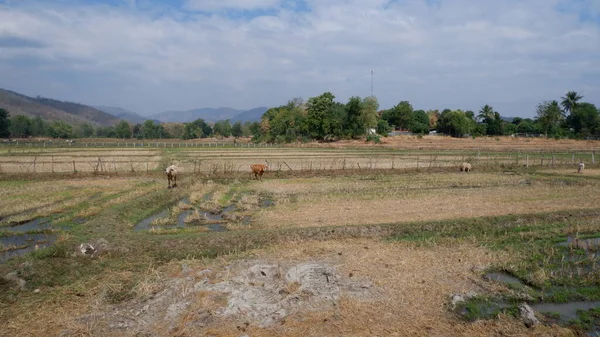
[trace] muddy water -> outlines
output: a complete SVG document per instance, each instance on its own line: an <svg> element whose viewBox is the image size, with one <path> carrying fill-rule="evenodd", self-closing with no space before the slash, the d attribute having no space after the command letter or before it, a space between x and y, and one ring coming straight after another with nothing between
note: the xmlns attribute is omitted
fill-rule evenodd
<svg viewBox="0 0 600 337"><path fill-rule="evenodd" d="M37 248L43 248L52 244L57 239L55 234L38 233L36 234L23 234L0 237L0 249L5 250L0 253L0 264L13 257L19 256L34 250Z"/></svg>
<svg viewBox="0 0 600 337"><path fill-rule="evenodd" d="M600 301L577 301L579 302L556 303L545 303L531 304L530 306L535 310L541 313L558 313L562 321L565 322L576 319L577 317L577 310L583 310L585 311L596 308L600 308Z"/></svg>
<svg viewBox="0 0 600 337"><path fill-rule="evenodd" d="M577 238L573 236L569 236L565 242L558 243L559 246L571 246L579 248L586 250L600 250L600 238L593 238L583 239Z"/></svg>
<svg viewBox="0 0 600 337"><path fill-rule="evenodd" d="M523 285L524 283L518 278L503 272L493 272L489 273L486 273L484 276L485 279L492 281L502 282L503 283L515 285Z"/></svg>
<svg viewBox="0 0 600 337"><path fill-rule="evenodd" d="M4 232L7 234L0 236L0 263L4 262L10 258L22 255L34 250L46 247L52 244L56 239L56 235L51 233L39 233L42 231L47 231L51 229L52 225L50 217L45 217L32 220L24 223L11 226L4 226L0 227L0 232Z"/></svg>
<svg viewBox="0 0 600 337"><path fill-rule="evenodd" d="M148 230L152 228L151 223L155 220L160 218L164 218L168 217L170 213L169 209L166 209L145 219L135 225L134 229L135 231Z"/></svg>
<svg viewBox="0 0 600 337"><path fill-rule="evenodd" d="M17 232L22 233L30 231L35 231L48 229L51 227L50 218L39 218L28 222L14 226L4 227L0 227L0 230L6 230L10 232Z"/></svg>
<svg viewBox="0 0 600 337"><path fill-rule="evenodd" d="M170 211L168 208L143 220L136 225L133 230L137 231L148 230L154 228L161 228L165 229L182 228L194 226L202 226L207 228L211 231L220 232L227 231L225 225L226 219L224 218L224 214L235 212L237 208L235 204L232 204L222 209L217 215L206 211L199 211L201 219L199 223L193 224L195 223L186 224L185 219L196 211L196 209L186 210L183 211L177 215L177 224L157 226L152 226L151 223L157 219L169 217ZM244 216L241 220L241 224L250 224L250 216ZM187 197L180 201L190 206L190 201ZM203 224L202 222L206 221L209 223Z"/></svg>

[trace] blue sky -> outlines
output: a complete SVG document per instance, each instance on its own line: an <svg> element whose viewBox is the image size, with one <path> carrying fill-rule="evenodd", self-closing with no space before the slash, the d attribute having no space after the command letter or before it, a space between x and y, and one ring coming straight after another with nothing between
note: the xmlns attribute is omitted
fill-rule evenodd
<svg viewBox="0 0 600 337"><path fill-rule="evenodd" d="M342 102L355 95L364 97L370 95L370 70L374 69L374 91L383 109L408 99L417 109L465 109L477 111L483 104L490 104L504 116L534 117L536 103L559 98L571 89L583 95L585 100L600 106L600 0L239 0L0 0L0 87L31 95L39 95L88 104L118 106L146 115L163 111L225 106L241 109L280 105L295 97L308 98L330 90Z"/></svg>

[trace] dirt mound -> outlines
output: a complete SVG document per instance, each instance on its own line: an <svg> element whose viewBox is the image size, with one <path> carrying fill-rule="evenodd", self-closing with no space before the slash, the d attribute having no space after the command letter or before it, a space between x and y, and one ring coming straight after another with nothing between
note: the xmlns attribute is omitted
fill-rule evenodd
<svg viewBox="0 0 600 337"><path fill-rule="evenodd" d="M374 298L377 294L370 281L357 278L351 280L338 274L335 267L321 262L284 263L270 264L260 260L240 261L217 270L207 269L196 271L185 265L181 277L168 280L163 290L145 300L114 306L102 313L81 317L76 320L80 323L89 324L91 320L100 325L105 325L101 330L108 334L131 333L153 336L159 331L167 329L171 332L178 329L182 322L188 330L200 331L225 322L243 327L253 326L263 328L282 323L291 315L313 311L331 310L335 315L339 300L345 296L358 299Z"/></svg>

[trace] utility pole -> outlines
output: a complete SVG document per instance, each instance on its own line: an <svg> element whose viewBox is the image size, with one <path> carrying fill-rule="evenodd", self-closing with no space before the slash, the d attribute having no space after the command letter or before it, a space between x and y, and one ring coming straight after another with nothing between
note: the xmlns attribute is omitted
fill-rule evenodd
<svg viewBox="0 0 600 337"><path fill-rule="evenodd" d="M371 97L373 97L373 76L374 72L372 68L371 73Z"/></svg>

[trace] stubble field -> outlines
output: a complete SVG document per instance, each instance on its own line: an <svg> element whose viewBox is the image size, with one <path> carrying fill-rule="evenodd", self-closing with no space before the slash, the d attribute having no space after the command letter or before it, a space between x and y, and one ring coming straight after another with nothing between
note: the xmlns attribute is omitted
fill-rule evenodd
<svg viewBox="0 0 600 337"><path fill-rule="evenodd" d="M146 148L0 147L0 320L2 336L60 335L65 336L361 336L560 336L592 334L600 331L600 253L600 169L591 161L597 142L512 139L446 140L446 147L436 138L390 138L385 145L366 145L355 142L299 147L247 148L174 147ZM168 190L163 168L174 163L184 167L177 187ZM533 308L540 323L527 327L518 308L525 302ZM266 161L271 166L260 181L250 179L249 165ZM77 247L87 241L98 250L93 256L84 256ZM475 168L471 173L458 172L458 163L469 160ZM576 172L580 158L587 162L583 175Z"/></svg>

